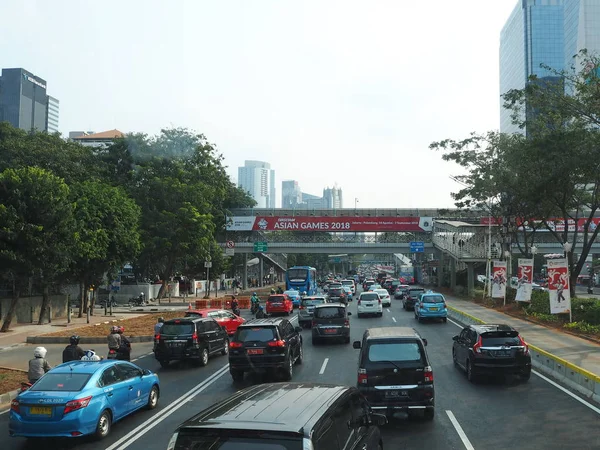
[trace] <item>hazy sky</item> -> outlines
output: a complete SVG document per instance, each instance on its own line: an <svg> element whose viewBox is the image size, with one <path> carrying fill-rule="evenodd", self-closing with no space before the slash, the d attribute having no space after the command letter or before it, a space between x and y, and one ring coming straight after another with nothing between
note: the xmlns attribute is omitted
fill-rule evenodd
<svg viewBox="0 0 600 450"><path fill-rule="evenodd" d="M111 0L93 1L1 0L0 67L22 67L47 81L49 94L60 99L60 130L64 135L73 130L118 130L154 134L164 127L183 126L205 134L222 152L233 178L245 159L268 161L276 172L277 204L281 202L281 180L296 179L304 192L321 195L323 187L336 183L343 189L344 207L354 207L354 199L359 198L359 207L452 207L450 192L460 187L448 177L459 172L427 146L434 140L466 137L472 130L481 132L499 128L499 82L498 55L500 30L517 2L513 0L344 1L273 0L205 1Z"/></svg>

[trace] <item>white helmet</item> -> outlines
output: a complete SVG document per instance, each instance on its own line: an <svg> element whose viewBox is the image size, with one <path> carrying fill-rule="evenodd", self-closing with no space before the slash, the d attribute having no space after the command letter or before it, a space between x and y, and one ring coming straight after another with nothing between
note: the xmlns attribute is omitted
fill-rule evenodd
<svg viewBox="0 0 600 450"><path fill-rule="evenodd" d="M45 347L36 347L34 350L34 357L39 358L45 358L47 351Z"/></svg>

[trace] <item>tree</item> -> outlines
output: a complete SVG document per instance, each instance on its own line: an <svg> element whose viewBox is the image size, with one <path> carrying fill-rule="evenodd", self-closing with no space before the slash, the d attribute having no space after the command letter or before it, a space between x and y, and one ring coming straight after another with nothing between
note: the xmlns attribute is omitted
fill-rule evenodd
<svg viewBox="0 0 600 450"><path fill-rule="evenodd" d="M139 206L126 193L121 187L114 187L102 182L94 181L88 181L81 183L75 183L71 189L71 200L74 205L74 215L76 223L75 245L76 249L71 268L72 277L79 282L82 301L80 305L79 318L88 307L86 293L90 285L97 285L106 273L110 272L135 258L139 253L141 246L139 227L141 212Z"/></svg>
<svg viewBox="0 0 600 450"><path fill-rule="evenodd" d="M0 332L5 332L9 329L21 291L31 276L39 276L43 289L43 298L41 311L38 324L42 322L49 300L49 285L68 269L73 248L74 236L73 206L69 199L69 188L64 181L46 170L34 166L18 169L6 169L0 175L0 266L3 272L9 273L14 287L12 300Z"/></svg>

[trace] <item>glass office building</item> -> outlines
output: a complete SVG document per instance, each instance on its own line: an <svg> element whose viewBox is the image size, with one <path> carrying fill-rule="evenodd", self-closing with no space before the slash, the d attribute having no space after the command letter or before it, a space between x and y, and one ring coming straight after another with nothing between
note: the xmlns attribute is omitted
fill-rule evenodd
<svg viewBox="0 0 600 450"><path fill-rule="evenodd" d="M47 123L47 107L48 97L46 91L46 81L21 68L11 68L9 69L2 69L2 75L0 79L0 116L2 121L6 121L10 123L15 127L29 131L33 129L40 131L46 130Z"/></svg>
<svg viewBox="0 0 600 450"><path fill-rule="evenodd" d="M565 68L569 68L574 65L577 71L581 68L574 57L582 49L586 49L591 53L600 53L600 1L596 0L564 0L564 29L565 49L564 54L565 64Z"/></svg>
<svg viewBox="0 0 600 450"><path fill-rule="evenodd" d="M54 133L59 131L59 100L51 96L48 96L46 118L46 129L48 133Z"/></svg>

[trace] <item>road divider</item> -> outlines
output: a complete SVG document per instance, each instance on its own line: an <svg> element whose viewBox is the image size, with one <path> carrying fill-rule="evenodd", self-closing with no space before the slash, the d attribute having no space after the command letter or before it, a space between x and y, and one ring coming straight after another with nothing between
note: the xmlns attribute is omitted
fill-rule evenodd
<svg viewBox="0 0 600 450"><path fill-rule="evenodd" d="M541 372L553 378L579 393L600 403L600 376L584 369L570 362L532 344L528 343L532 361L532 366ZM484 321L460 310L454 307L448 305L448 313L450 317L464 324L470 325L485 324Z"/></svg>

